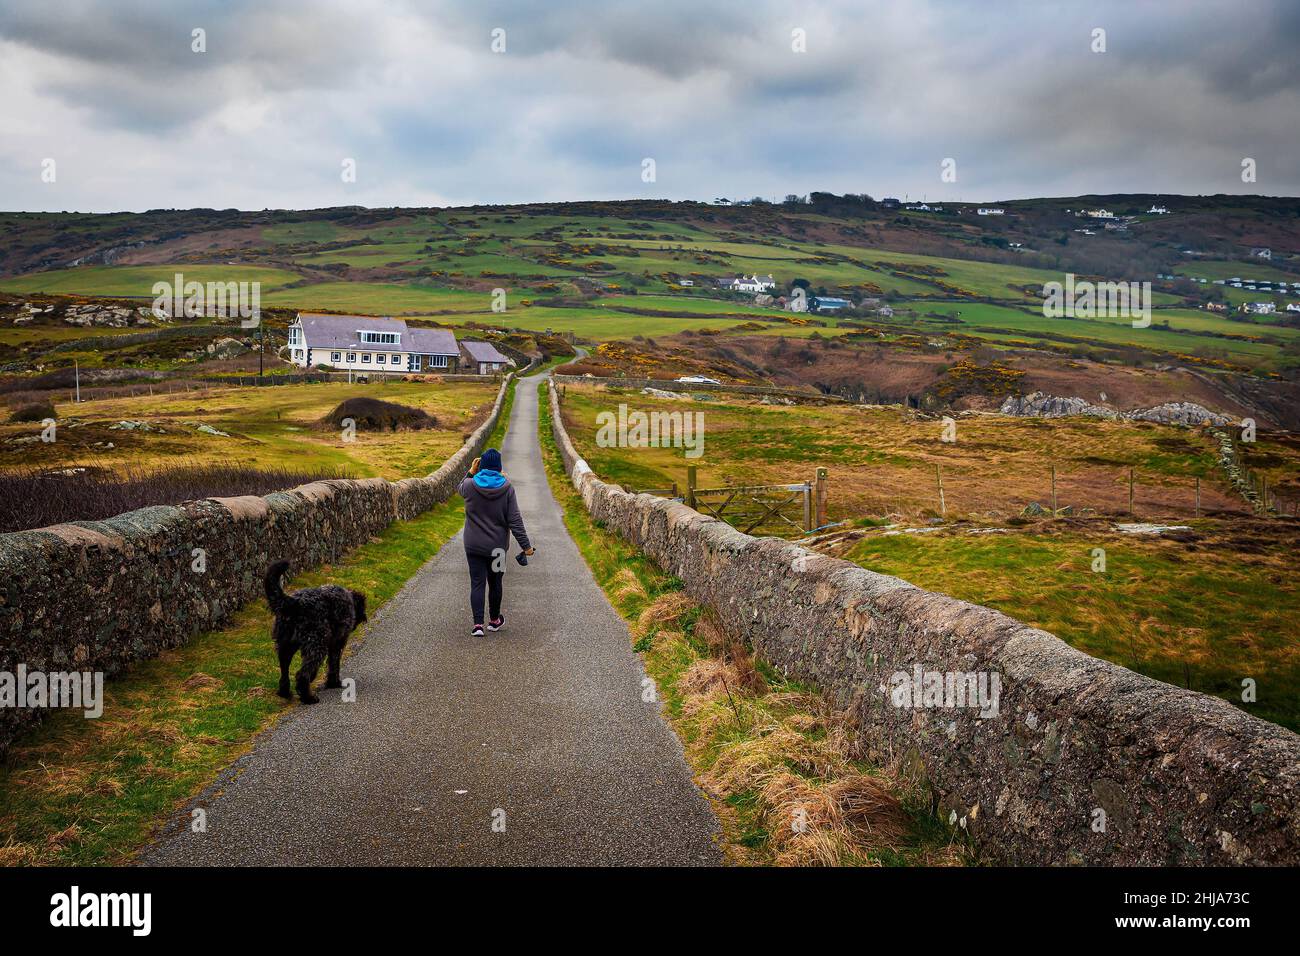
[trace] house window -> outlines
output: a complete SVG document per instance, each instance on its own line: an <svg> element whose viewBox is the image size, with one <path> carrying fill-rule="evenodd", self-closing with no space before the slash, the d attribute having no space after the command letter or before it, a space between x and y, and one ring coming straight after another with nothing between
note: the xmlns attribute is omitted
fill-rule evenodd
<svg viewBox="0 0 1300 956"><path fill-rule="evenodd" d="M336 351L331 353L331 360L334 364L340 362L341 358L341 353Z"/></svg>
<svg viewBox="0 0 1300 956"><path fill-rule="evenodd" d="M392 364L401 364L403 357L401 354L394 354L391 360Z"/></svg>
<svg viewBox="0 0 1300 956"><path fill-rule="evenodd" d="M371 353L361 353L361 363L371 363Z"/></svg>
<svg viewBox="0 0 1300 956"><path fill-rule="evenodd" d="M448 356L444 355L433 355L428 357L427 366L434 368L448 368Z"/></svg>
<svg viewBox="0 0 1300 956"><path fill-rule="evenodd" d="M386 355L383 353L377 353L375 357L376 364L385 364L386 360Z"/></svg>
<svg viewBox="0 0 1300 956"><path fill-rule="evenodd" d="M359 333L361 341L368 343L379 344L397 344L400 339L400 333L378 332L362 331Z"/></svg>
<svg viewBox="0 0 1300 956"><path fill-rule="evenodd" d="M348 352L346 360L350 363L356 363L356 352Z"/></svg>

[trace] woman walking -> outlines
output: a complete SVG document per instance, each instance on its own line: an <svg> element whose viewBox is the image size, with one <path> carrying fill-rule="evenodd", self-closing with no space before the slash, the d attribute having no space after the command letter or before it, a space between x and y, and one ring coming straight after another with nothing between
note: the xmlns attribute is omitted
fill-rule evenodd
<svg viewBox="0 0 1300 956"><path fill-rule="evenodd" d="M470 572L470 601L473 618L472 636L484 635L484 598L486 589L488 605L487 629L494 632L502 629L504 622L501 607L505 561L511 532L525 555L532 555L535 549L531 546L517 502L515 491L502 472L502 459L498 449L490 448L472 464L470 472L460 484L458 491L465 501L465 519L463 541Z"/></svg>

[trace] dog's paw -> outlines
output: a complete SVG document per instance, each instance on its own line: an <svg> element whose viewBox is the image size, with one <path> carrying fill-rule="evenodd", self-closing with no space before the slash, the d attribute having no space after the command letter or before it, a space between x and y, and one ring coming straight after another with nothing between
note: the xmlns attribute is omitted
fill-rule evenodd
<svg viewBox="0 0 1300 956"><path fill-rule="evenodd" d="M339 679L337 680L327 680L324 686L328 689L339 689L344 686L342 681Z"/></svg>
<svg viewBox="0 0 1300 956"><path fill-rule="evenodd" d="M301 704L309 705L319 703L320 699L317 695L306 696L300 697Z"/></svg>
<svg viewBox="0 0 1300 956"><path fill-rule="evenodd" d="M280 686L277 690L277 695L285 699L292 699L293 695L290 686L286 684Z"/></svg>

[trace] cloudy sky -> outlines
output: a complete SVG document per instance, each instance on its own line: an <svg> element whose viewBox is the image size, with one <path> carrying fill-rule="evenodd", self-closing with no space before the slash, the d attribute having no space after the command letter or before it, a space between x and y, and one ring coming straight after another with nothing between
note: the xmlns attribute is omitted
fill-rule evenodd
<svg viewBox="0 0 1300 956"><path fill-rule="evenodd" d="M173 207L301 208L353 204L384 206L617 198L775 197L818 190L975 201L1096 192L1300 194L1300 4L1293 0L895 0L564 0L552 3L502 0L212 0L208 2L111 0L5 0L0 7L0 209L105 211ZM1256 160L1257 183L1242 183L1241 164ZM956 160L956 182L940 179L945 158ZM348 159L355 161L355 183L341 175ZM1105 52L1094 52L1096 29L1104 30ZM207 51L193 51L200 28Z"/></svg>

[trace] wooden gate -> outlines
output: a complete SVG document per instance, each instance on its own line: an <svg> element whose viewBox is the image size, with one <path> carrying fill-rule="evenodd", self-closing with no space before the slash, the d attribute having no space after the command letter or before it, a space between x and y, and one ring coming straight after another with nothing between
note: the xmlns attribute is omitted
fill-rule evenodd
<svg viewBox="0 0 1300 956"><path fill-rule="evenodd" d="M725 521L746 534L765 529L773 532L804 533L825 525L827 474L826 468L817 468L815 479L801 483L762 485L735 485L716 488L697 488L695 466L687 466L687 488L680 495L676 483L667 489L642 489L641 492L678 499L699 512Z"/></svg>

